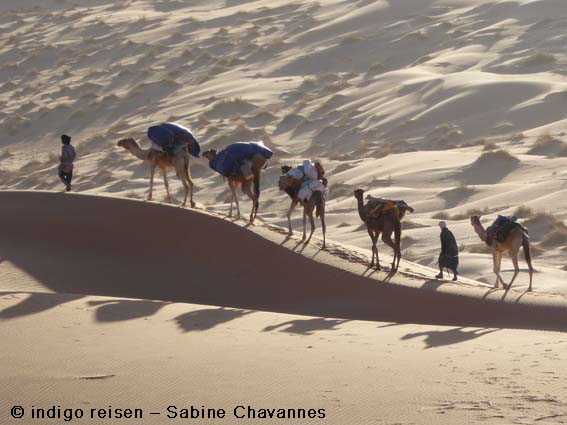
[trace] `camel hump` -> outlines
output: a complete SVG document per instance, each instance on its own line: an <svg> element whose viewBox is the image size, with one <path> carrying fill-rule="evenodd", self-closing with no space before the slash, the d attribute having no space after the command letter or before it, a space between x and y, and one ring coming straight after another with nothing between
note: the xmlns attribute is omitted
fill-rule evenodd
<svg viewBox="0 0 567 425"><path fill-rule="evenodd" d="M499 215L495 220L491 226L486 231L490 233L495 237L498 242L504 242L512 230L516 229L520 229L524 234L528 234L527 228L516 221L518 219L514 216L505 216Z"/></svg>
<svg viewBox="0 0 567 425"><path fill-rule="evenodd" d="M181 149L188 148L190 154L199 158L200 148L199 144L191 131L187 128L179 124L166 122L161 124L149 127L147 131L147 135L150 140L165 151L172 155L177 154Z"/></svg>
<svg viewBox="0 0 567 425"><path fill-rule="evenodd" d="M228 146L224 149L218 152L214 158L209 162L209 166L225 177L242 175L242 171L241 166L247 161L252 160L257 153L267 160L272 156L273 152L261 142L237 142Z"/></svg>
<svg viewBox="0 0 567 425"><path fill-rule="evenodd" d="M414 210L403 200L393 200L374 197L368 194L367 199L367 203L364 208L368 217L377 218L381 215L389 212L394 210L396 217L400 218L403 214L400 210L410 210L411 213Z"/></svg>

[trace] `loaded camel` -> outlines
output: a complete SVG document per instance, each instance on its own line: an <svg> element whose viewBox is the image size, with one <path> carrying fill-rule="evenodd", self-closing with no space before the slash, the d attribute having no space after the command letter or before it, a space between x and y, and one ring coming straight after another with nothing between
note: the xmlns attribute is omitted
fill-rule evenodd
<svg viewBox="0 0 567 425"><path fill-rule="evenodd" d="M510 289L520 270L518 264L518 254L520 247L523 247L525 259L528 265L529 277L529 283L528 292L532 292L532 286L533 270L531 258L530 242L527 230L523 226L517 225L510 230L503 241L499 242L489 229L485 229L480 222L480 216L475 215L470 217L471 224L479 237L484 242L491 248L493 263L493 270L496 275L496 279L494 288L499 288L500 282L506 290ZM514 267L514 273L510 282L507 287L500 274L502 256L504 252L508 252L512 260Z"/></svg>
<svg viewBox="0 0 567 425"><path fill-rule="evenodd" d="M382 241L394 250L394 255L391 267L391 272L397 271L401 257L400 240L401 242L401 221L406 212L413 213L414 209L403 202L385 201L386 202L391 202L394 207L386 211L382 211L378 214L371 214L373 208L371 208L368 202L365 206L363 199L364 190L358 189L354 191L354 195L357 201L359 216L366 225L368 233L372 242L372 259L369 267L372 267L376 264L376 269L381 270L380 266L377 245L378 238L382 233ZM392 233L394 233L394 241L392 241ZM374 263L374 258L376 258L376 263Z"/></svg>
<svg viewBox="0 0 567 425"><path fill-rule="evenodd" d="M241 217L239 206L239 202L237 194L238 187L242 186L242 192L246 194L252 201L252 208L249 219L250 223L254 223L259 207L261 172L266 166L267 161L271 155L271 151L262 144L250 143L236 143L219 152L213 148L202 153L202 157L206 158L209 162L209 166L214 169L226 178L231 194L231 199L229 213L228 217L232 217L233 202L236 203L237 213L237 218ZM227 159L228 155L235 155L231 148L236 147L238 150L243 145L261 145L258 152L248 152L249 156L243 156L237 161L231 156L228 162L232 162L232 171L227 175L223 174L224 168L220 168ZM252 181L254 185L252 190ZM257 148L253 147L252 151Z"/></svg>
<svg viewBox="0 0 567 425"><path fill-rule="evenodd" d="M152 149L141 149L137 142L132 138L127 138L119 141L117 145L123 148L141 160L146 161L150 164L150 188L148 200L152 200L153 186L155 172L156 166L161 169L169 203L173 202L169 190L169 185L167 176L167 172L170 167L175 168L177 176L181 181L185 189L185 197L182 206L185 206L190 191L190 204L193 209L195 206L193 199L193 190L194 186L189 169L189 152L187 147L178 150L175 155L171 155L165 152Z"/></svg>
<svg viewBox="0 0 567 425"><path fill-rule="evenodd" d="M325 211L325 199L324 194L320 191L314 191L310 197L304 201L300 201L298 195L302 185L302 181L299 181L286 174L292 168L288 166L281 166L282 174L278 183L279 189L286 192L291 199L291 204L287 214L289 230L288 234L291 236L293 233L291 222L291 214L299 202L303 205L303 235L302 239L306 244L310 241L315 229L315 225L313 215L315 209L316 216L320 218L321 222L323 237L323 248L326 248L326 234ZM318 173L318 178L322 180L324 172L320 163L315 163ZM311 227L310 236L306 239L306 217L309 217Z"/></svg>

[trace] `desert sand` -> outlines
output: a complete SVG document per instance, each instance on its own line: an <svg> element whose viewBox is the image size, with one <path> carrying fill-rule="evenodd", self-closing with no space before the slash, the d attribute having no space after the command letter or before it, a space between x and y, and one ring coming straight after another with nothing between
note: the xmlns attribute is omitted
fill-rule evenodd
<svg viewBox="0 0 567 425"><path fill-rule="evenodd" d="M448 423L567 423L567 395L562 381L567 308L567 145L566 141L567 73L567 10L563 0L366 0L148 1L10 0L0 3L0 219L3 224L0 240L0 399L0 423L10 423L10 406L144 407L142 423L164 423L146 413L178 405L326 408L324 423ZM228 219L227 185L203 160L191 159L197 209L166 205L164 185L156 175L154 202L147 202L148 167L115 145L120 138L131 136L147 149L146 127L165 120L178 122L193 129L203 149L221 148L235 141L263 140L275 153L264 175L257 224ZM326 215L328 248L321 251L320 225L308 247L300 243L301 213L294 213L295 237L285 238L288 197L276 188L281 164L298 164L304 158L322 159L331 183ZM515 214L529 228L535 264L534 293L528 294L525 262L512 291L494 290L491 256L468 222L472 213L482 215L485 226L499 214ZM368 269L370 239L358 216L352 191L360 186L373 195L406 200L416 211L404 218L401 268L394 276ZM461 248L459 282L435 281L440 218L447 221ZM56 175L61 133L71 134L77 151L73 194L64 194ZM169 177L177 203L182 202L182 183ZM391 251L379 242L382 263L391 261ZM504 258L504 279L511 277L511 262ZM241 210L246 217L251 203L243 199ZM220 423L244 423L229 417Z"/></svg>

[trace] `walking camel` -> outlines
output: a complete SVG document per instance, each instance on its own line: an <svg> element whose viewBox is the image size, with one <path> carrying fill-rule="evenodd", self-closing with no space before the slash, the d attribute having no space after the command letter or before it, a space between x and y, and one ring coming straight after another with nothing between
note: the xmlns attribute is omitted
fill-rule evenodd
<svg viewBox="0 0 567 425"><path fill-rule="evenodd" d="M326 234L325 211L325 199L322 191L314 191L308 200L302 201L298 198L298 194L301 187L302 183L285 174L292 168L288 166L282 166L282 176L280 176L278 185L280 190L285 191L291 199L291 204L287 214L289 230L288 234L291 236L293 233L291 222L291 214L299 202L303 205L303 234L302 241L309 243L314 232L315 228L315 224L313 214L314 209L316 216L320 218L321 222L323 237L323 248L326 248ZM311 228L309 237L306 240L306 217L309 217Z"/></svg>
<svg viewBox="0 0 567 425"><path fill-rule="evenodd" d="M259 206L261 171L265 166L268 159L257 153L251 160L250 170L252 174L252 178L248 178L242 174L234 175L224 176L227 180L229 188L231 192L231 199L229 212L228 216L232 218L233 201L236 205L237 211L237 219L241 216L238 197L236 193L239 187L241 186L242 192L246 194L252 202L253 206L250 215L250 223L253 223L258 211ZM211 149L202 153L202 157L210 161L217 155L217 150ZM254 190L252 190L252 181L254 184Z"/></svg>
<svg viewBox="0 0 567 425"><path fill-rule="evenodd" d="M148 161L150 165L150 188L148 200L152 200L154 176L156 167L161 169L169 203L173 202L169 190L169 185L167 176L167 172L170 167L175 168L177 177L180 179L185 189L185 197L182 206L185 206L190 191L190 204L193 209L195 206L193 199L193 191L194 185L190 175L189 166L189 152L187 147L181 149L173 156L167 153L153 149L141 149L137 142L132 138L127 138L119 141L117 145L125 149L138 158L144 161Z"/></svg>
<svg viewBox="0 0 567 425"><path fill-rule="evenodd" d="M397 271L401 257L400 241L401 239L401 221L406 212L413 213L414 209L405 203L399 202L395 202L395 207L376 215L369 214L371 208L367 208L368 204L365 207L363 199L364 190L358 189L354 191L354 195L357 201L359 215L362 220L367 226L367 230L372 242L372 259L369 267L374 267L374 258L376 258L376 269L381 270L377 246L378 237L382 234L382 241L394 250L394 255L391 267L392 272ZM394 233L394 241L392 241L392 233Z"/></svg>
<svg viewBox="0 0 567 425"><path fill-rule="evenodd" d="M475 215L470 217L471 223L475 231L482 241L486 243L492 249L493 270L496 275L496 279L494 288L499 288L500 282L506 290L510 289L520 270L518 264L518 254L520 247L523 247L525 259L528 265L529 277L529 283L528 292L532 292L532 286L533 270L531 258L530 241L527 231L522 226L518 225L514 226L509 232L503 242L499 242L494 235L489 234L489 231L483 227L480 221L480 216ZM500 274L502 256L504 252L508 252L512 260L514 267L514 273L509 284L505 284Z"/></svg>

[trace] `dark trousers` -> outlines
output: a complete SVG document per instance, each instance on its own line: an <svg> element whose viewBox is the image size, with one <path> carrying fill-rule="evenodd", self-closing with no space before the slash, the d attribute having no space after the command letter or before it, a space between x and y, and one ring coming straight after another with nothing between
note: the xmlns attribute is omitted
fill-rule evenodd
<svg viewBox="0 0 567 425"><path fill-rule="evenodd" d="M72 180L73 174L72 170L68 172L65 172L61 170L59 170L59 177L63 183L67 186L70 186Z"/></svg>

